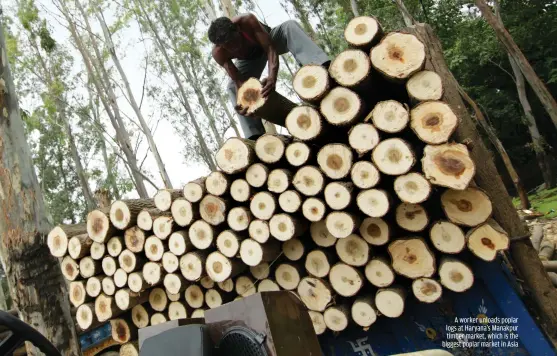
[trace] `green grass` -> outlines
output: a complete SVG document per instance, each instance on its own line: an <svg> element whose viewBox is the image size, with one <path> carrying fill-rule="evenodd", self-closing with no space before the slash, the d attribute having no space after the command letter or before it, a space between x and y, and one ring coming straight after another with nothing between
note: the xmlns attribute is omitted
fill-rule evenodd
<svg viewBox="0 0 557 356"><path fill-rule="evenodd" d="M555 189L545 190L545 189L538 192L529 196L530 201L532 210L545 214L543 218L549 219L557 217L557 188L553 188ZM520 202L518 198L513 198L513 202L517 209L520 205Z"/></svg>

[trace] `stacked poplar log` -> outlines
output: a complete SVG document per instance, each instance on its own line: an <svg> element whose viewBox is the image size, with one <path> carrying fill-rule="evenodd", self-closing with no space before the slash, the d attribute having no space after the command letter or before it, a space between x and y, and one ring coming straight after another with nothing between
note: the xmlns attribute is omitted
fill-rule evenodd
<svg viewBox="0 0 557 356"><path fill-rule="evenodd" d="M70 300L77 309L76 322L83 331L110 320L121 342L133 341L136 329L174 319L203 316L204 310L262 291L289 290L296 294L308 309L318 335L329 329L339 333L351 323L368 328L380 317L395 318L402 315L409 293L421 302L432 303L441 299L443 291L464 292L473 286L474 276L469 264L471 257L493 262L498 251L508 249L509 237L491 218L492 208L489 197L473 183L475 168L466 145L449 141L459 121L450 106L443 102L442 77L424 69L428 49L412 34L396 32L384 35L378 22L373 17L357 17L349 23L344 36L352 48L340 53L329 66L305 65L294 76L293 87L305 104L297 106L275 95L263 99L259 80L249 79L238 91L238 104L257 116L289 113L283 119L291 136L265 134L254 141L230 137L215 155L220 170L185 185L182 190L160 190L152 200L123 200L113 202L110 208L90 211L86 224L56 227L49 235L48 244L53 255L62 258L62 273L70 282Z"/></svg>

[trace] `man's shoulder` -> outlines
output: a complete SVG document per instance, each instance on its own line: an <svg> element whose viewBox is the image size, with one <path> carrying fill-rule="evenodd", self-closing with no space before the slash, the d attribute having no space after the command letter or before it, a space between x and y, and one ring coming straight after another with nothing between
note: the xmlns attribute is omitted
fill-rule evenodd
<svg viewBox="0 0 557 356"><path fill-rule="evenodd" d="M212 57L214 58L217 63L222 64L228 61L229 57L229 55L227 51L226 51L221 47L217 45L214 45L211 54L212 52Z"/></svg>
<svg viewBox="0 0 557 356"><path fill-rule="evenodd" d="M231 19L233 23L235 23L241 26L244 25L251 25L255 23L259 22L257 18L254 14L250 13L243 13L245 14L240 14L236 16Z"/></svg>

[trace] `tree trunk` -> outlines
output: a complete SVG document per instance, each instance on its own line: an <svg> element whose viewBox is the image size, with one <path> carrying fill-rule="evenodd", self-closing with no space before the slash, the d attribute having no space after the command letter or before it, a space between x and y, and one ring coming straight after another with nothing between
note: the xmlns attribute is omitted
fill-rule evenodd
<svg viewBox="0 0 557 356"><path fill-rule="evenodd" d="M355 17L360 16L359 13L358 5L356 0L350 0L351 9L353 14Z"/></svg>
<svg viewBox="0 0 557 356"><path fill-rule="evenodd" d="M557 127L557 103L541 79L537 75L527 59L503 24L498 20L485 0L474 0L475 4L480 10L487 23L492 27L497 37L506 49L509 55L520 69L523 74L547 112L556 127Z"/></svg>
<svg viewBox="0 0 557 356"><path fill-rule="evenodd" d="M57 347L61 353L79 355L79 346L73 321L70 313L66 285L63 280L57 259L51 256L45 242L49 227L45 205L34 170L20 115L17 96L6 55L7 51L2 23L0 27L0 74L3 85L0 98L0 148L0 172L0 205L1 213L0 226L1 246L0 253L14 303L23 321L32 325ZM27 346L30 353L37 354L38 350L32 346Z"/></svg>
<svg viewBox="0 0 557 356"><path fill-rule="evenodd" d="M395 0L396 4L400 11L406 26L412 26L415 22L415 20L410 13L406 7L403 1L404 0Z"/></svg>

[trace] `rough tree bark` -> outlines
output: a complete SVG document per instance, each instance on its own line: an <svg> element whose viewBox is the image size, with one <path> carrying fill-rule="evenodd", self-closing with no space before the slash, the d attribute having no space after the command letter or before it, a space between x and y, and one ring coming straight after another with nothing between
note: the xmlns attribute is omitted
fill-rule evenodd
<svg viewBox="0 0 557 356"><path fill-rule="evenodd" d="M64 354L79 355L79 348L75 328L71 316L66 285L63 279L57 259L50 255L46 242L49 226L46 209L33 166L30 152L24 132L23 122L20 116L18 101L8 62L3 20L0 24L0 210L1 214L0 223L1 248L0 254L15 306L22 320L32 325L57 347ZM37 354L38 350L29 345L29 353Z"/></svg>

